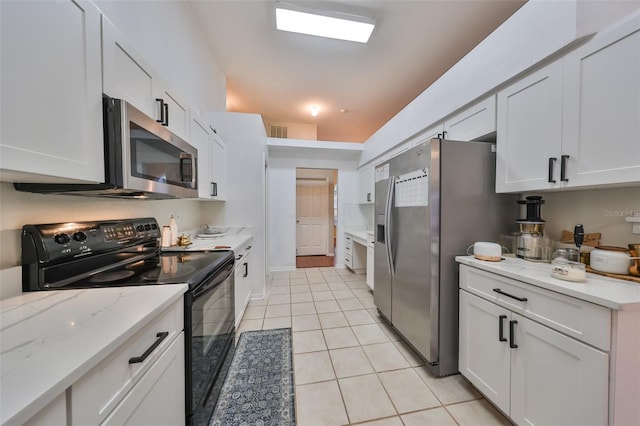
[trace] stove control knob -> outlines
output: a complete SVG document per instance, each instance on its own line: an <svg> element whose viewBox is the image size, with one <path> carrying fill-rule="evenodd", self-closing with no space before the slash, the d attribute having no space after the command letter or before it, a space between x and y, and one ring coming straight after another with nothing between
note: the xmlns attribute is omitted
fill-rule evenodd
<svg viewBox="0 0 640 426"><path fill-rule="evenodd" d="M150 224L146 224L145 226L145 230L148 231L151 229L151 225Z"/></svg>
<svg viewBox="0 0 640 426"><path fill-rule="evenodd" d="M86 233L82 231L78 231L73 234L73 239L76 241L81 242L86 240L87 239L87 235Z"/></svg>
<svg viewBox="0 0 640 426"><path fill-rule="evenodd" d="M144 225L140 224L136 226L136 230L139 232L143 232L144 230Z"/></svg>
<svg viewBox="0 0 640 426"><path fill-rule="evenodd" d="M54 236L54 241L57 243L62 245L65 244L69 243L71 239L69 235L65 233L61 233Z"/></svg>
<svg viewBox="0 0 640 426"><path fill-rule="evenodd" d="M151 225L152 230L154 230L158 229L158 226L154 223L152 224Z"/></svg>

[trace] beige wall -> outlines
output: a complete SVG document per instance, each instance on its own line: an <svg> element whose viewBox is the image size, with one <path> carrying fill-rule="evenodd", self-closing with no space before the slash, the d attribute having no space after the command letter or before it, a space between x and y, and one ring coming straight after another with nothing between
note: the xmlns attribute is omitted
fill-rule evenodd
<svg viewBox="0 0 640 426"><path fill-rule="evenodd" d="M573 231L575 224L584 224L585 233L598 232L602 234L601 244L608 245L625 246L631 242L640 242L640 235L631 233L631 223L625 221L624 216L640 216L640 187L631 188L584 190L580 191L526 194L530 195L542 195L546 202L541 209L541 217L547 221L545 233L554 240L558 240L563 229Z"/></svg>
<svg viewBox="0 0 640 426"><path fill-rule="evenodd" d="M20 265L20 234L23 224L54 223L72 221L83 221L146 217L154 217L161 225L167 225L171 214L178 214L178 230L183 231L198 227L205 223L218 225L224 223L224 204L217 202L190 200L126 200L92 197L36 194L15 191L11 183L0 183L0 237L2 241L0 248L0 270Z"/></svg>

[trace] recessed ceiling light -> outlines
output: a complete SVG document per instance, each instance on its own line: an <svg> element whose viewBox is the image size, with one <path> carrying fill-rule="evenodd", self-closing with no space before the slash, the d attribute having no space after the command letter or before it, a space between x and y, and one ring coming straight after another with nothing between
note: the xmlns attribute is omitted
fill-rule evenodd
<svg viewBox="0 0 640 426"><path fill-rule="evenodd" d="M278 30L337 39L363 43L367 43L375 26L375 21L369 18L360 16L331 11L316 10L285 3L278 3L276 5L276 26Z"/></svg>
<svg viewBox="0 0 640 426"><path fill-rule="evenodd" d="M319 108L317 106L313 106L310 108L310 112L313 117L316 117L319 113Z"/></svg>
<svg viewBox="0 0 640 426"><path fill-rule="evenodd" d="M344 108L340 109L340 112L343 113L343 114L348 112L348 109Z"/></svg>

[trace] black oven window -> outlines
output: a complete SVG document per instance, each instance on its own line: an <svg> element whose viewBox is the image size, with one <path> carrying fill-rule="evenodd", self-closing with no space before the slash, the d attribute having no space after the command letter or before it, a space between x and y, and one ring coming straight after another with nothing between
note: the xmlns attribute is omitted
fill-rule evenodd
<svg viewBox="0 0 640 426"><path fill-rule="evenodd" d="M220 283L213 289L197 296L193 302L191 309L191 338L193 394L194 411L197 412L205 407L211 397L209 393L212 384L219 372L230 343L233 339L234 321L234 305L233 284L232 276Z"/></svg>

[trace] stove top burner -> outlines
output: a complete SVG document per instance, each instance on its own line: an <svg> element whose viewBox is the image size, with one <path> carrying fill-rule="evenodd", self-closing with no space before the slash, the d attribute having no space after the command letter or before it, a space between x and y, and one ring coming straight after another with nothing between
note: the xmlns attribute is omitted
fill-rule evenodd
<svg viewBox="0 0 640 426"><path fill-rule="evenodd" d="M90 282L97 283L102 283L118 281L128 278L136 274L131 270L119 270L117 271L113 271L101 273L94 276L90 278Z"/></svg>

